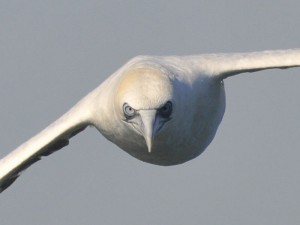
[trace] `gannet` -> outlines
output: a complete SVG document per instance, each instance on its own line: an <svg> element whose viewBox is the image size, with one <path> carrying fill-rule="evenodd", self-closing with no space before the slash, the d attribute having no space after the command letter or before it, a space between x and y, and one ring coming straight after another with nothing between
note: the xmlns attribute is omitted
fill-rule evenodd
<svg viewBox="0 0 300 225"><path fill-rule="evenodd" d="M98 87L86 96L55 122L10 153L0 161L0 193L15 181L23 170L42 158L68 145L69 139L89 126L93 126L109 140L134 157L145 162L166 166L184 163L200 155L212 141L225 111L225 95L223 79L246 72L253 72L266 69L296 67L300 66L300 49L266 51L245 53L217 54L208 54L185 56L138 56L132 59L109 77Z"/></svg>

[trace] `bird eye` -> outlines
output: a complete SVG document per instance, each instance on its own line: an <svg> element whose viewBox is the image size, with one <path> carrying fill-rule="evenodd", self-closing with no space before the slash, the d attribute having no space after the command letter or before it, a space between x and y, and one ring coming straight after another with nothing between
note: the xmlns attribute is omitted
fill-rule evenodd
<svg viewBox="0 0 300 225"><path fill-rule="evenodd" d="M161 116L165 118L167 118L171 115L172 111L172 104L169 100L167 103L158 110Z"/></svg>
<svg viewBox="0 0 300 225"><path fill-rule="evenodd" d="M123 107L123 111L125 116L127 119L133 117L135 114L136 113L135 109L134 109L129 105L126 103L124 103Z"/></svg>

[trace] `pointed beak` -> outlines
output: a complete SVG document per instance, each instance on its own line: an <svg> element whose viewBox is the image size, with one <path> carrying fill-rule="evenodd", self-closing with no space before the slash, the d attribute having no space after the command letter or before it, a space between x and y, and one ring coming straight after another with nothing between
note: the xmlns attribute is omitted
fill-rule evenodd
<svg viewBox="0 0 300 225"><path fill-rule="evenodd" d="M141 128L141 129L147 145L148 151L150 153L152 149L152 146L153 138L156 134L156 110L140 110L139 113L142 121Z"/></svg>

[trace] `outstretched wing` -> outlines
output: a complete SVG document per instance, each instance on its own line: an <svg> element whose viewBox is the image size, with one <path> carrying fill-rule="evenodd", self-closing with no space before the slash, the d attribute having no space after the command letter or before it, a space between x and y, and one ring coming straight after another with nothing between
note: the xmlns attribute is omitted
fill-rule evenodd
<svg viewBox="0 0 300 225"><path fill-rule="evenodd" d="M40 160L42 156L47 156L69 144L69 139L86 128L90 123L90 117L92 109L92 105L90 103L90 96L88 96L79 102L65 114L52 124L35 136L20 146L5 157L0 160L0 193L13 183L19 176L23 170L24 170L34 163Z"/></svg>
<svg viewBox="0 0 300 225"><path fill-rule="evenodd" d="M221 72L220 70L220 75L223 79L231 76L246 72L255 72L260 70L276 68L284 69L292 67L300 67L300 49L295 49L291 50L287 50L267 51L237 54L232 54L219 66L223 67Z"/></svg>
<svg viewBox="0 0 300 225"><path fill-rule="evenodd" d="M208 54L196 56L192 56L188 59L192 64L196 72L203 72L211 76L220 77L218 78L224 79L228 77L242 73L249 72L255 72L261 70L276 68L283 69L293 67L300 67L300 49L291 49L289 50L283 50L267 51L244 53L239 53L217 54Z"/></svg>

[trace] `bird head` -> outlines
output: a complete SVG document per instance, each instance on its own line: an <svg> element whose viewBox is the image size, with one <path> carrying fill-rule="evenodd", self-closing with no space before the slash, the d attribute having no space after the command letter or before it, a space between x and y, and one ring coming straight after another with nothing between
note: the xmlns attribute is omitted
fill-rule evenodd
<svg viewBox="0 0 300 225"><path fill-rule="evenodd" d="M174 104L172 96L173 96L173 89L172 82L168 75L159 69L149 68L134 68L126 72L119 83L115 100L115 104L118 112L118 115L126 126L130 126L137 134L143 136L149 152L151 152L153 143L156 137L159 133L165 127L166 123L172 119Z"/></svg>

